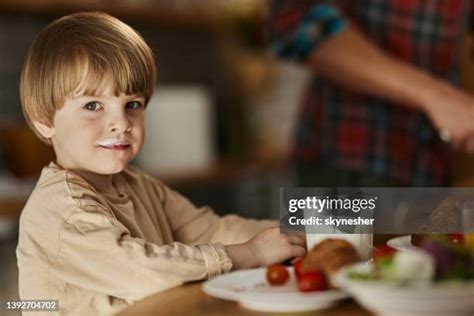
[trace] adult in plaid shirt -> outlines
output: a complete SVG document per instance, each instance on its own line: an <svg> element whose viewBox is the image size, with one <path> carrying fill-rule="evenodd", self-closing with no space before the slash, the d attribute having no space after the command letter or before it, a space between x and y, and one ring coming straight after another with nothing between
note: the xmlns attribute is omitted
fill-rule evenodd
<svg viewBox="0 0 474 316"><path fill-rule="evenodd" d="M301 185L310 186L440 186L448 183L451 148L474 152L474 98L453 86L458 76L460 46L468 28L470 1L454 0L445 1L431 0L377 0L339 1L277 0L271 2L270 29L273 50L277 56L305 64L315 75L303 98L293 156L300 171Z"/></svg>

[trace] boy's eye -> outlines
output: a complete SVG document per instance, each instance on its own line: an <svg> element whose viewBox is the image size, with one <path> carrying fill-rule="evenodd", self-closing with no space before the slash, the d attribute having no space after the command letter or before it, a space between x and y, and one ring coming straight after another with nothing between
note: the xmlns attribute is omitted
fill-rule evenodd
<svg viewBox="0 0 474 316"><path fill-rule="evenodd" d="M126 106L127 109L138 109L142 107L142 103L138 101L131 101L127 103Z"/></svg>
<svg viewBox="0 0 474 316"><path fill-rule="evenodd" d="M84 109L92 111L96 111L97 110L101 108L99 107L101 107L99 103L95 101L91 102L90 102L84 105Z"/></svg>

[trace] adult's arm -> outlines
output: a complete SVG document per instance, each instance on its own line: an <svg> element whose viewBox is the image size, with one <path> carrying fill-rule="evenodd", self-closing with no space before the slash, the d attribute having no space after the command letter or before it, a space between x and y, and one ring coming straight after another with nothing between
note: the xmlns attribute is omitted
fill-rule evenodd
<svg viewBox="0 0 474 316"><path fill-rule="evenodd" d="M348 26L345 30L321 44L310 53L304 62L315 73L353 91L370 94L388 99L396 105L412 107L420 110L426 113L432 122L440 131L445 130L449 131L454 146L458 147L464 143L465 149L474 150L474 148L466 147L466 141L474 132L474 100L471 95L452 86L447 82L435 77L415 66L391 57L380 49L353 26Z"/></svg>
<svg viewBox="0 0 474 316"><path fill-rule="evenodd" d="M272 43L272 49L276 56L285 59L289 59L305 65L313 72L350 90L388 99L396 106L407 106L423 111L439 131L444 134L448 133L455 149L461 147L469 151L474 151L474 99L469 94L458 89L415 66L396 59L386 54L348 22L335 7L308 2L280 1L271 1L269 21L269 33Z"/></svg>

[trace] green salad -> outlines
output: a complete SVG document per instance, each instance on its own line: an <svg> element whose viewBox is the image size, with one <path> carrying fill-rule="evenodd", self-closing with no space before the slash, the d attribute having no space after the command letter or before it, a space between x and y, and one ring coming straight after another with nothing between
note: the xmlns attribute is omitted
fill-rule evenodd
<svg viewBox="0 0 474 316"><path fill-rule="evenodd" d="M444 281L465 281L474 280L474 260L469 248L460 243L454 243L443 236L437 236L423 241L419 248L415 250L398 251L387 246L379 247L374 250L372 270L365 272L352 270L348 272L349 279L366 281L377 280L383 280L400 282L404 283L419 282Z"/></svg>

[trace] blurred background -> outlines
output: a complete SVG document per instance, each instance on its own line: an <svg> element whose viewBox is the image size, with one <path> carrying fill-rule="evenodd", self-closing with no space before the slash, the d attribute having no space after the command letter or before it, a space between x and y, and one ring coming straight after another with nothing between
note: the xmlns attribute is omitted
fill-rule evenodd
<svg viewBox="0 0 474 316"><path fill-rule="evenodd" d="M303 69L273 60L266 45L264 29L268 5L262 0L125 0L0 0L0 118L0 301L17 298L17 273L15 256L18 216L43 166L54 158L52 151L36 139L23 120L18 92L21 67L28 48L36 34L52 20L69 13L88 10L105 11L119 18L140 32L156 54L159 86L147 109L147 138L143 151L134 163L158 177L191 199L197 206L210 205L220 214L232 212L255 218L278 218L279 187L294 184L291 167L286 161L296 117L300 95L310 75ZM462 81L465 87L474 92L474 38L470 36L464 40ZM453 177L455 185L474 185L474 168L471 157L457 153Z"/></svg>

